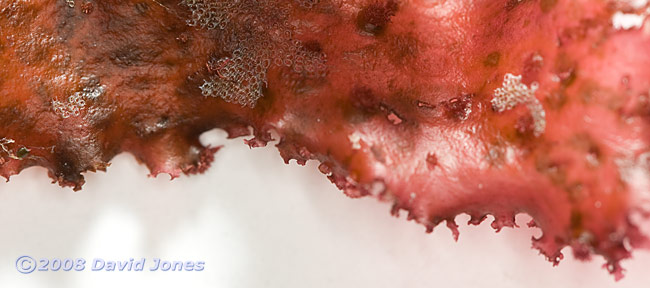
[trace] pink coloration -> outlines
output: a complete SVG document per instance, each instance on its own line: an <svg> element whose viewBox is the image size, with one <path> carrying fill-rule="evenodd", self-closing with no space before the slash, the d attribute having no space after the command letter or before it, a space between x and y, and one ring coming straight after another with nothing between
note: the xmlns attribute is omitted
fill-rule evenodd
<svg viewBox="0 0 650 288"><path fill-rule="evenodd" d="M136 4L113 1L88 1L92 6L71 8L64 3L0 1L0 100L0 174L7 178L32 165L45 166L58 184L81 189L84 171L105 170L111 158L121 151L131 152L155 174L168 173L173 177L205 171L217 149L204 147L197 140L201 133L215 127L224 129L230 137L254 136L244 142L251 147L263 147L277 135L277 147L285 162L319 160L319 170L350 197L372 196L393 203L392 214L406 209L409 218L424 225L429 232L443 220L458 238L455 216L467 212L476 225L493 214L492 228L515 227L514 215L528 212L544 234L532 244L556 265L563 257L561 249L569 245L580 260L598 254L606 257L606 268L618 278L623 276L619 261L630 257L631 249L648 247L649 241L642 232L650 215L650 58L650 31L647 25L632 30L616 30L610 21L616 12L641 13L645 8L633 8L624 1L572 0L346 1L342 0L224 1L144 1Z"/></svg>

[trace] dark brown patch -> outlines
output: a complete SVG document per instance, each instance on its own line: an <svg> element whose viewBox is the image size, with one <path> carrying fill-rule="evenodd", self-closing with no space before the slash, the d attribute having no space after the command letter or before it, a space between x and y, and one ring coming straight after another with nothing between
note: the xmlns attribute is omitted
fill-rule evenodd
<svg viewBox="0 0 650 288"><path fill-rule="evenodd" d="M135 10L136 10L138 14L142 15L146 13L149 9L149 4L145 2L139 2L135 4Z"/></svg>
<svg viewBox="0 0 650 288"><path fill-rule="evenodd" d="M124 68L135 66L141 66L152 62L156 57L162 53L160 50L151 48L142 48L138 46L131 44L126 45L118 48L110 53L109 58L114 65Z"/></svg>
<svg viewBox="0 0 650 288"><path fill-rule="evenodd" d="M505 5L505 7L506 11L510 11L514 9L520 5L524 3L530 1L528 0L508 0Z"/></svg>
<svg viewBox="0 0 650 288"><path fill-rule="evenodd" d="M366 87L355 87L350 94L350 102L352 106L358 109L363 112L368 113L373 113L378 111L380 103L376 96L372 90Z"/></svg>
<svg viewBox="0 0 650 288"><path fill-rule="evenodd" d="M571 211L570 220L570 225L572 233L574 238L578 238L582 233L583 229L583 215L581 212L574 209L574 210Z"/></svg>
<svg viewBox="0 0 650 288"><path fill-rule="evenodd" d="M376 160L382 163L385 163L386 159L385 153L382 149L382 148L376 145L372 145L370 149L373 155Z"/></svg>
<svg viewBox="0 0 650 288"><path fill-rule="evenodd" d="M377 36L383 32L390 21L390 18L395 15L398 8L397 2L393 0L388 0L384 5L376 2L365 7L357 14L357 28L366 34Z"/></svg>
<svg viewBox="0 0 650 288"><path fill-rule="evenodd" d="M596 141L590 135L585 133L577 134L571 139L571 145L583 155L587 165L588 166L593 168L599 166L602 161L604 156L602 150Z"/></svg>
<svg viewBox="0 0 650 288"><path fill-rule="evenodd" d="M548 107L552 109L557 110L561 109L567 102L567 97L564 91L555 91L550 93L549 93L547 97L543 100L547 103L546 107Z"/></svg>
<svg viewBox="0 0 650 288"><path fill-rule="evenodd" d="M57 145L54 154L56 166L53 172L54 175L62 185L71 186L75 186L74 190L79 190L84 181L84 177L80 174L82 171L79 166L77 154L67 148L62 149L58 147L73 147L76 145Z"/></svg>
<svg viewBox="0 0 650 288"><path fill-rule="evenodd" d="M434 170L438 165L438 157L434 154L436 153L428 153L426 159L427 166L429 170Z"/></svg>
<svg viewBox="0 0 650 288"><path fill-rule="evenodd" d="M271 110L274 106L278 99L278 96L266 87L262 87L262 98L258 99L256 104L255 105L254 109L258 115L264 115L264 113Z"/></svg>
<svg viewBox="0 0 650 288"><path fill-rule="evenodd" d="M3 127L17 127L21 131L32 131L37 124L37 120L32 114L21 111L20 107L18 103L8 103L9 105L0 108L0 122Z"/></svg>
<svg viewBox="0 0 650 288"><path fill-rule="evenodd" d="M537 171L548 178L554 186L559 186L563 187L565 184L567 179L567 175L565 165L552 160L546 155L542 151L536 159L535 166Z"/></svg>
<svg viewBox="0 0 650 288"><path fill-rule="evenodd" d="M320 43L316 40L310 40L303 42L303 46L307 51L317 53L321 53L322 51L322 47Z"/></svg>
<svg viewBox="0 0 650 288"><path fill-rule="evenodd" d="M564 87L568 87L572 85L575 81L577 77L576 71L575 69L571 69L567 71L559 74L558 73L558 77L560 77L561 83Z"/></svg>
<svg viewBox="0 0 650 288"><path fill-rule="evenodd" d="M575 183L568 184L566 188L565 189L568 194L569 198L573 203L577 203L581 201L584 201L585 193L583 184L579 182L575 182Z"/></svg>
<svg viewBox="0 0 650 288"><path fill-rule="evenodd" d="M555 64L555 69L557 77L559 77L561 85L566 88L571 86L575 81L577 77L577 66L576 62L572 59L565 53L560 53L557 58Z"/></svg>
<svg viewBox="0 0 650 288"><path fill-rule="evenodd" d="M543 13L547 13L551 11L555 6L557 4L557 0L541 0L540 3L540 9L541 9Z"/></svg>
<svg viewBox="0 0 650 288"><path fill-rule="evenodd" d="M458 121L463 121L468 119L472 111L472 99L475 94L464 94L459 97L456 97L443 103L447 113L447 116L451 119Z"/></svg>
<svg viewBox="0 0 650 288"><path fill-rule="evenodd" d="M497 51L495 51L491 53L487 55L487 56L483 62L483 65L487 67L494 67L498 66L501 56L501 54Z"/></svg>

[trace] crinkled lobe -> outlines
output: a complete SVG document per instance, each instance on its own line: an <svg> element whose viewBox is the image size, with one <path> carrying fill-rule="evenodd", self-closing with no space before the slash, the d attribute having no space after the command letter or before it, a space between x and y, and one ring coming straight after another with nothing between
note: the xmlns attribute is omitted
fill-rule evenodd
<svg viewBox="0 0 650 288"><path fill-rule="evenodd" d="M580 260L595 254L604 255L609 272L622 277L620 260L630 257L631 248L648 247L647 232L650 192L650 30L646 24L637 29L616 30L610 22L615 12L642 13L648 7L633 7L622 1L564 0L395 1L391 0L250 1L148 1L84 1L71 6L69 1L0 1L0 154L0 174L7 178L30 166L44 166L59 185L81 189L86 171L105 170L116 153L131 152L155 174L166 173L175 176L205 171L218 148L203 147L198 140L200 133L216 127L226 130L231 137L254 136L245 143L256 148L272 141L271 130L279 136L277 147L285 161L320 161L320 170L350 197L372 196L393 203L393 214L402 210L430 231L442 221L456 232L455 215L469 213L473 225L494 214L493 228L513 227L516 213L529 213L544 233L533 245L555 264L562 258L561 249L569 245ZM522 85L538 87L523 100L502 88L505 76L520 77ZM501 99L511 99L505 110L494 106Z"/></svg>

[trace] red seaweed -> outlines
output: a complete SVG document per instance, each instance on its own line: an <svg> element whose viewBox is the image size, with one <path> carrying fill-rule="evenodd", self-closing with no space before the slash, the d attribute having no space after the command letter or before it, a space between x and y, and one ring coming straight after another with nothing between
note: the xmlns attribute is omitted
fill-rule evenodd
<svg viewBox="0 0 650 288"><path fill-rule="evenodd" d="M115 154L129 151L155 175L165 172L173 177L206 171L218 148L203 147L197 138L212 128L223 128L231 138L247 136L250 147L261 147L274 140L285 162L317 160L323 173L350 197L370 196L393 203L393 214L402 210L430 231L443 220L458 238L455 216L463 212L471 215L470 224L479 224L489 214L495 217L492 228L513 227L516 213L528 213L544 234L532 244L556 265L563 256L560 250L569 245L578 259L588 259L593 254L605 256L607 269L619 279L624 274L619 261L630 257L632 249L647 247L650 242L644 232L650 212L650 33L648 25L626 29L615 28L611 19L618 13L645 15L647 7L634 7L626 1L584 0L487 0L427 1L367 0L219 1L213 0L157 1L0 1L0 175L8 178L31 166L45 166L54 182L81 190L86 171L106 170Z"/></svg>

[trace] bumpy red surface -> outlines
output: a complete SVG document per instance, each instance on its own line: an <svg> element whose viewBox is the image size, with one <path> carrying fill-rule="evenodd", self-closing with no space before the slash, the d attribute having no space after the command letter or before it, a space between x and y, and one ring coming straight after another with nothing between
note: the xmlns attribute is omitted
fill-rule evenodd
<svg viewBox="0 0 650 288"><path fill-rule="evenodd" d="M630 30L615 30L610 21L615 12L641 13L646 7L631 7L623 1L570 0L515 0L399 1L395 0L195 1L0 1L0 5L0 174L7 178L32 165L44 166L60 185L81 189L84 171L105 170L111 158L122 151L131 152L155 174L201 173L208 167L217 148L203 147L197 139L202 132L216 127L227 130L230 137L255 136L246 142L253 147L267 145L274 130L279 136L277 147L286 161L318 159L321 171L350 197L372 196L394 203L394 213L404 210L430 230L444 220L455 231L454 216L467 212L475 225L492 213L494 229L513 225L516 213L529 213L545 234L533 244L555 264L563 257L559 250L568 245L583 260L596 253L605 256L609 271L621 277L620 260L629 257L632 248L649 245L643 230L650 212L650 25Z"/></svg>

